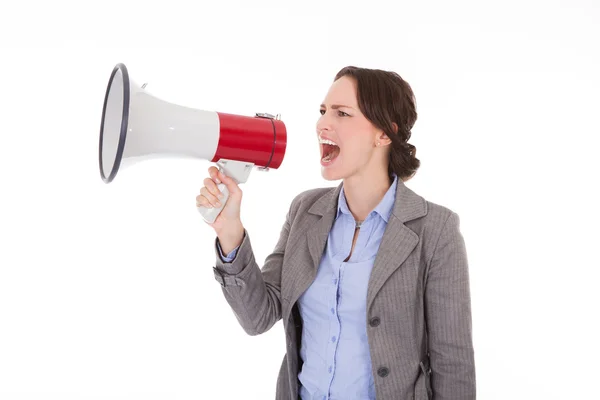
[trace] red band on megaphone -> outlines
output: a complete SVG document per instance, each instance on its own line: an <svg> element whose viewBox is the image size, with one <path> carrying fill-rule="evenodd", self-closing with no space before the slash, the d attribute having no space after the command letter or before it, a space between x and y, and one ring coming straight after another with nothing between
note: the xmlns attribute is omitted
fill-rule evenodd
<svg viewBox="0 0 600 400"><path fill-rule="evenodd" d="M287 134L285 124L280 120L261 117L251 117L217 112L220 124L218 145L215 155L211 161L216 162L221 159L226 159L251 162L260 167L279 168L285 155L287 140Z"/></svg>

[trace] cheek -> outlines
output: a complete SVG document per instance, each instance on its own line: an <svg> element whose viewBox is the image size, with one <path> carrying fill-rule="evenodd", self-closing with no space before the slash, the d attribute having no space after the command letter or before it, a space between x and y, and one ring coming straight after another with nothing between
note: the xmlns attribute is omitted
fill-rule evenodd
<svg viewBox="0 0 600 400"><path fill-rule="evenodd" d="M344 131L347 135L356 139L357 140L368 140L373 131L373 126L367 121L360 121L347 119L343 125ZM342 127L340 125L340 130Z"/></svg>
<svg viewBox="0 0 600 400"><path fill-rule="evenodd" d="M343 140L344 148L347 148L353 152L363 152L369 149L372 143L370 129L369 127L361 127L353 126L353 129L351 129L344 131L344 135L339 135Z"/></svg>
<svg viewBox="0 0 600 400"><path fill-rule="evenodd" d="M370 153L368 145L364 140L359 140L359 137L354 140L350 141L346 143L344 149L341 154L343 158L345 163L357 163L361 164L365 162L369 159L371 153Z"/></svg>
<svg viewBox="0 0 600 400"><path fill-rule="evenodd" d="M361 158L368 157L370 153L369 150L372 146L372 136L373 128L368 121L360 121L349 119L337 121L336 128L336 133L342 144L344 150L345 158Z"/></svg>

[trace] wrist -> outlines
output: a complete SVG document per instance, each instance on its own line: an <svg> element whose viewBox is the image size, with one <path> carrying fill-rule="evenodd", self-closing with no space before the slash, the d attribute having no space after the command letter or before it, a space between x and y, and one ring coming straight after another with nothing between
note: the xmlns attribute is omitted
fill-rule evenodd
<svg viewBox="0 0 600 400"><path fill-rule="evenodd" d="M217 232L218 239L221 249L224 254L228 254L236 248L241 245L242 241L243 241L245 229L241 223L227 229Z"/></svg>

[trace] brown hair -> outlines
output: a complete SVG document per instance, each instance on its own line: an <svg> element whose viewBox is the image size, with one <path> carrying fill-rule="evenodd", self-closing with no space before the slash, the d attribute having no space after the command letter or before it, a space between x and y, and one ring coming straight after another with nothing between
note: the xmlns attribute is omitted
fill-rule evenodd
<svg viewBox="0 0 600 400"><path fill-rule="evenodd" d="M411 130L417 120L416 103L415 97L410 85L395 72L376 69L361 68L353 66L348 66L341 69L337 74L334 81L344 76L355 78L358 104L361 111L370 122L385 133L391 139L388 170L390 178L394 172L401 180L408 180L415 174L420 165L420 160L416 158L416 147L408 142L411 136ZM393 122L398 126L397 133L394 129Z"/></svg>

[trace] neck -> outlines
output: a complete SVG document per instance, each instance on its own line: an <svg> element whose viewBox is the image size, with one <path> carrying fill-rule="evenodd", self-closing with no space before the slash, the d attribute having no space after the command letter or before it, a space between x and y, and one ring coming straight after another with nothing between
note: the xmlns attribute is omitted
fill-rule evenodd
<svg viewBox="0 0 600 400"><path fill-rule="evenodd" d="M354 175L343 180L344 192L348 206L352 214L357 221L364 221L371 211L372 212L382 199L392 183L386 169L380 173L375 174L371 172Z"/></svg>

